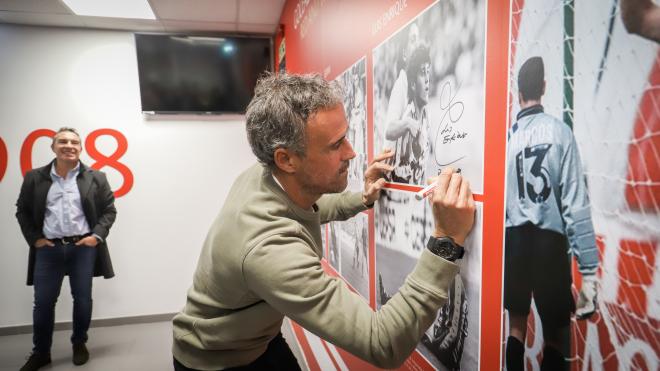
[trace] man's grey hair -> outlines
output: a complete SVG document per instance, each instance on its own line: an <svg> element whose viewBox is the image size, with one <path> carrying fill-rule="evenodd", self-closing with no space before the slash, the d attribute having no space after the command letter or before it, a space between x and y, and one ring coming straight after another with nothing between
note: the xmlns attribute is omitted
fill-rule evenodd
<svg viewBox="0 0 660 371"><path fill-rule="evenodd" d="M343 102L343 94L341 86L336 82L328 82L317 74L299 75L280 73L278 74L267 74L260 78L255 87L255 94L246 111L246 123L248 139L253 152L261 163L271 168L275 168L274 153L277 148L287 148L302 156L306 149L306 125L309 118L319 111L331 108Z"/></svg>
<svg viewBox="0 0 660 371"><path fill-rule="evenodd" d="M64 126L66 127L63 127L59 128L55 135L53 136L52 140L52 144L55 144L55 140L58 135L59 134L63 132L70 132L74 134L80 139L81 139L80 135L79 134L75 128Z"/></svg>

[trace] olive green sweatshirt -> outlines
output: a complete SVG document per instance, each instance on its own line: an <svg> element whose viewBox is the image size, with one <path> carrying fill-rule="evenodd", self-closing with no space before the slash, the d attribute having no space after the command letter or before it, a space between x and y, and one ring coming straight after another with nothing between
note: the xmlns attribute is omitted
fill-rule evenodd
<svg viewBox="0 0 660 371"><path fill-rule="evenodd" d="M184 308L173 320L174 333L173 354L178 361L188 367L203 370L216 370L251 363L264 352L270 340L279 333L285 315L316 335L377 366L390 368L400 365L415 348L424 332L432 324L437 311L446 299L448 286L458 271L458 266L425 250L398 293L377 311L373 311L365 301L349 289L344 282L325 273L321 265L322 249L320 224L335 220L345 220L365 209L359 193L328 194L320 198L312 210L304 210L293 203L266 167L257 164L242 173L235 182L220 213L211 227L203 247Z"/></svg>

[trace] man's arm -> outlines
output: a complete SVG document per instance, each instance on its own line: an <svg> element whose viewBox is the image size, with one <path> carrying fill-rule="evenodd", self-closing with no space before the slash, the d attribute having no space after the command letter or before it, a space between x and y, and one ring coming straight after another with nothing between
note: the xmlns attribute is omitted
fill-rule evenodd
<svg viewBox="0 0 660 371"><path fill-rule="evenodd" d="M565 231L573 252L577 259L580 272L584 275L594 275L598 266L599 260L598 250L596 246L595 237L591 214L588 192L584 178L580 159L575 139L571 133L568 144L562 159L560 184L561 194L561 210L565 225Z"/></svg>
<svg viewBox="0 0 660 371"><path fill-rule="evenodd" d="M116 218L116 209L114 205L114 195L107 180L106 175L100 171L95 175L98 182L98 193L95 198L95 202L97 203L98 216L98 220L96 225L92 227L92 233L100 237L104 242L107 237L112 226Z"/></svg>
<svg viewBox="0 0 660 371"><path fill-rule="evenodd" d="M266 241L253 249L244 261L243 269L245 280L250 290L276 309L311 332L365 360L380 367L391 368L400 366L415 348L425 331L435 319L437 310L446 302L448 286L458 271L458 266L434 255L425 249L420 258L414 271L410 274L401 288L380 310L374 312L362 298L348 289L344 282L325 273L316 254L303 241L293 237L279 237L277 241Z"/></svg>
<svg viewBox="0 0 660 371"><path fill-rule="evenodd" d="M334 194L325 194L316 203L319 210L321 223L326 223L332 221L344 221L354 216L358 213L369 208L362 203L362 194L359 192L355 192L345 191L345 192Z"/></svg>
<svg viewBox="0 0 660 371"><path fill-rule="evenodd" d="M23 235L29 246L35 246L36 241L44 237L42 231L35 225L32 213L34 198L34 177L32 173L28 172L23 181L16 205L17 206L16 217L20 226Z"/></svg>
<svg viewBox="0 0 660 371"><path fill-rule="evenodd" d="M651 0L621 0L621 17L627 32L637 34L660 44L660 7Z"/></svg>
<svg viewBox="0 0 660 371"><path fill-rule="evenodd" d="M409 129L416 135L417 125L415 120L410 117L405 111L410 109L408 102L408 83L406 73L401 71L393 87L388 101L388 105L386 113L386 122L385 137L387 140L394 141L405 134Z"/></svg>
<svg viewBox="0 0 660 371"><path fill-rule="evenodd" d="M570 139L562 159L560 184L561 194L561 210L565 225L565 232L573 252L577 259L579 270L582 276L582 282L576 305L576 315L577 319L589 318L597 310L597 297L598 287L596 273L599 263L599 257L591 215L589 199L576 142L574 136L570 133Z"/></svg>

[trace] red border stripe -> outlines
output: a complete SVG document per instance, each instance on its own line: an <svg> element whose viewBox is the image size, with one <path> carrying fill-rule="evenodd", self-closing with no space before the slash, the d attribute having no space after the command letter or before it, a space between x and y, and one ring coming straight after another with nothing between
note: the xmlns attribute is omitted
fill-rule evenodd
<svg viewBox="0 0 660 371"><path fill-rule="evenodd" d="M300 346L303 354L307 362L310 371L314 371L321 370L319 365L308 341L301 327L295 322L291 321L291 327Z"/></svg>
<svg viewBox="0 0 660 371"><path fill-rule="evenodd" d="M386 183L383 188L392 189L412 192L415 193L423 189L423 187L411 185L395 183ZM484 202L485 198L486 197L482 194L473 194L473 199L478 202Z"/></svg>

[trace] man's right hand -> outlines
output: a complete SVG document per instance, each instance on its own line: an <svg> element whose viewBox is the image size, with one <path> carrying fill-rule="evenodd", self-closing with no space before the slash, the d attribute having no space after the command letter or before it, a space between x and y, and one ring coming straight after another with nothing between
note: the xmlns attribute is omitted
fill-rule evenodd
<svg viewBox="0 0 660 371"><path fill-rule="evenodd" d="M41 248L45 246L50 246L50 247L54 246L54 243L51 241L45 238L40 238L35 242L34 246L37 248Z"/></svg>
<svg viewBox="0 0 660 371"><path fill-rule="evenodd" d="M462 178L461 173L455 173L453 168L445 167L439 176L430 180L432 182L437 180L437 185L429 199L432 206L435 225L433 236L437 238L447 236L452 237L459 245L464 245L465 239L473 227L476 206L470 189L468 180Z"/></svg>

